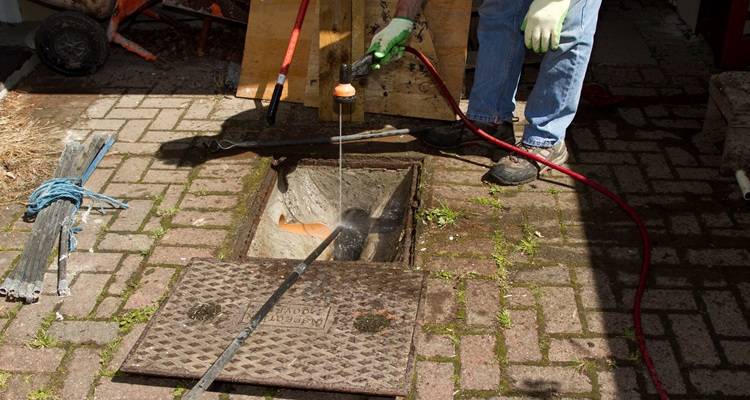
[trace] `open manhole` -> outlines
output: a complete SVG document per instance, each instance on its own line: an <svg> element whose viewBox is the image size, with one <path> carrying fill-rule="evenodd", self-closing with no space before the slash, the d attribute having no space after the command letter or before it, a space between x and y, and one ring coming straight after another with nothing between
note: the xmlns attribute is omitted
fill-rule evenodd
<svg viewBox="0 0 750 400"><path fill-rule="evenodd" d="M265 205L258 206L259 214L254 216L255 226L245 235L246 247L245 257L252 258L304 259L337 224L340 217L340 200L342 209L356 208L363 209L370 214L370 229L358 261L382 263L408 263L411 257L412 243L413 214L419 171L419 163L413 160L369 158L345 161L343 171L342 196L339 200L339 171L335 160L305 160L283 164L271 172L273 175L266 190ZM334 246L330 247L318 260L332 260Z"/></svg>

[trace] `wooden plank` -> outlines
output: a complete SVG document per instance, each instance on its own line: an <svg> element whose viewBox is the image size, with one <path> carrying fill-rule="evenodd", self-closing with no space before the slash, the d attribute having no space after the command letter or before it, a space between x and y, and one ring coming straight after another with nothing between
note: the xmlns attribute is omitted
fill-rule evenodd
<svg viewBox="0 0 750 400"><path fill-rule="evenodd" d="M417 42L413 39L411 45L424 51L436 63L452 94L458 99L463 89L464 71L472 2L464 0L429 0L427 4L424 18L420 20L421 34L415 35ZM428 90L433 84L426 80L427 76L417 68L412 57L408 55L401 61L407 64L388 66L377 75L394 75L389 79L368 77L365 84L372 89L365 89L365 112L450 120L454 118L437 94ZM251 52L267 53L269 47L264 43L259 48L257 36L261 35L263 42L281 40L284 49L298 4L287 0L273 1L272 7L262 2L253 2L249 25L241 83L237 95L241 97L260 98L270 98L270 91L263 91L253 87L246 87L243 83L250 80L251 68L246 62ZM310 71L306 70L303 78L289 78L290 86L285 100L305 103L315 107L320 89L316 88L318 73L313 69L317 66L316 52L309 50L315 35L302 37L309 42L305 50L298 49L293 68L310 65ZM365 43L369 43L373 35L393 14L397 0L385 0L376 2L366 2L366 14ZM289 21L289 27L282 30L276 28L262 29L255 28L251 34L254 19L273 20L276 25L286 25L278 21ZM266 55L266 62L273 64L268 67L267 79L271 88L275 80L282 54L278 54L278 61ZM386 90L375 90L374 82L384 82L396 82L395 86ZM314 25L315 13L308 15L303 34ZM403 94L399 91L411 81L411 91ZM301 81L306 88L298 89L293 80ZM256 40L252 40L251 35L256 35ZM310 10L314 10L312 3Z"/></svg>
<svg viewBox="0 0 750 400"><path fill-rule="evenodd" d="M341 64L350 62L352 45L351 37L352 15L352 5L351 0L332 0L319 3L319 36L320 40L319 47L319 118L323 121L331 121L338 120L339 107L334 101L332 95L334 88L339 83L339 73ZM351 105L344 105L342 109L343 119L351 122Z"/></svg>
<svg viewBox="0 0 750 400"><path fill-rule="evenodd" d="M236 96L245 98L270 99L278 75L278 71L286 50L289 38L299 5L299 0L275 0L271 1L252 1L248 21L240 80ZM306 18L296 50L282 97L283 101L303 102L307 72L307 60L310 50L311 40L315 26ZM308 11L315 9L318 0L311 0Z"/></svg>
<svg viewBox="0 0 750 400"><path fill-rule="evenodd" d="M305 87L304 105L310 107L318 107L319 101L319 86L318 82L319 76L319 46L320 42L319 37L319 3L316 3L316 7L308 11L313 13L310 17L310 22L314 27L307 63L308 64L307 79Z"/></svg>
<svg viewBox="0 0 750 400"><path fill-rule="evenodd" d="M351 50L352 58L351 62L361 59L365 54L367 44L365 39L366 9L366 5L365 0L351 0L352 8L351 39ZM353 107L351 115L351 121L356 122L363 122L365 109L366 97L364 95L363 86L359 80L353 83L357 91L358 95Z"/></svg>

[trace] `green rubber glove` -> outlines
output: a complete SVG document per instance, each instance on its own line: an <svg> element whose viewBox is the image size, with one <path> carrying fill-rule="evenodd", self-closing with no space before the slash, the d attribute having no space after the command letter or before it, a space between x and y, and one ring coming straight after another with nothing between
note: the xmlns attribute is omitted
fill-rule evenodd
<svg viewBox="0 0 750 400"><path fill-rule="evenodd" d="M521 26L521 30L525 32L525 43L526 47L538 53L544 53L550 50L557 50L559 46L561 33L563 24L570 6L571 0L534 0L530 6Z"/></svg>
<svg viewBox="0 0 750 400"><path fill-rule="evenodd" d="M409 19L401 17L394 17L387 26L374 35L367 53L373 53L375 60L373 64L373 69L378 69L382 66L403 56L405 46L414 28L414 22Z"/></svg>

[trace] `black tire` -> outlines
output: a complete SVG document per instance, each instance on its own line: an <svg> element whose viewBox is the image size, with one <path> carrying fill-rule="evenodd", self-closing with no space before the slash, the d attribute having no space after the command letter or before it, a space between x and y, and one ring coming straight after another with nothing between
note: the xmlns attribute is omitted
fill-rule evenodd
<svg viewBox="0 0 750 400"><path fill-rule="evenodd" d="M109 49L108 39L105 31L99 22L79 12L69 11L52 15L43 21L35 36L35 44L37 53L41 61L53 70L69 76L80 76L92 74L106 61Z"/></svg>

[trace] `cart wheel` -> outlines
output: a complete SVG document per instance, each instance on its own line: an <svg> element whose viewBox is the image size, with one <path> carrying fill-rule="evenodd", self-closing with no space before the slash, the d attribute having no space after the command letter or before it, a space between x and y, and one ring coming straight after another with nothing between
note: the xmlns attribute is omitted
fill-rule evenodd
<svg viewBox="0 0 750 400"><path fill-rule="evenodd" d="M88 75L96 71L107 59L109 47L107 37L103 27L95 20L81 13L72 11L55 14L45 19L37 31L35 37L36 50L40 59L50 68L65 75L76 76Z"/></svg>

